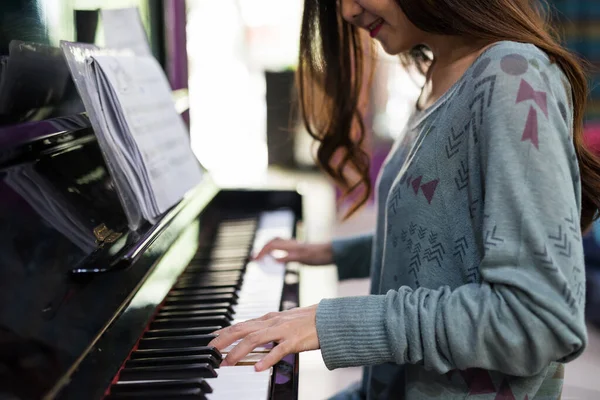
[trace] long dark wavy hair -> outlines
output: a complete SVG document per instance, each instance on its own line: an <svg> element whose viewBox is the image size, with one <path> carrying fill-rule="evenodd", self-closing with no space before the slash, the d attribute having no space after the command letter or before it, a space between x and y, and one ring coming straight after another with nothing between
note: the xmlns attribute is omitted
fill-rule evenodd
<svg viewBox="0 0 600 400"><path fill-rule="evenodd" d="M346 195L358 193L356 200L346 215L347 218L366 203L372 191L372 184L369 174L369 157L364 148L365 136L365 125L359 109L359 96L365 83L364 72L372 58L364 55L368 54L357 28L343 21L336 0L305 0L301 32L299 62L297 73L299 104L305 126L311 136L319 142L317 161L321 168L336 182ZM574 113L574 130L573 139L581 171L582 191L582 206L581 227L583 231L591 225L600 206L600 162L583 144L583 120L588 91L585 71L582 62L562 46L552 26L548 5L538 0L396 0L410 21L421 30L430 33L478 38L488 43L506 40L533 44L547 53L551 60L560 66L571 84ZM426 48L420 46L401 56L403 64L413 63L424 74L431 62Z"/></svg>

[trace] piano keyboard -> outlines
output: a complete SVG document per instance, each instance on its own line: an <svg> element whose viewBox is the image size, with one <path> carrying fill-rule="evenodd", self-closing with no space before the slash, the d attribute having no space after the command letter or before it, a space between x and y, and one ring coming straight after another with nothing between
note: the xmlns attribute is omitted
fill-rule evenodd
<svg viewBox="0 0 600 400"><path fill-rule="evenodd" d="M219 368L221 361L235 344L220 352L207 344L215 337L211 333L218 329L275 311L279 311L284 283L285 266L270 257L258 262L248 260L251 249L257 251L273 238L292 238L295 216L289 211L263 212L258 219L225 220L219 225L212 246L200 248L192 260L175 283L107 391L106 399L192 399L223 400L227 399L264 400L269 399L272 371L254 372L254 365L271 349L268 345L257 348L236 366Z"/></svg>

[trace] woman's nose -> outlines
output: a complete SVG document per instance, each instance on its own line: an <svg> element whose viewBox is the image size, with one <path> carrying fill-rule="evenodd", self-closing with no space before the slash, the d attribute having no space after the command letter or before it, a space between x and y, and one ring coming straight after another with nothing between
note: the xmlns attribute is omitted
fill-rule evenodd
<svg viewBox="0 0 600 400"><path fill-rule="evenodd" d="M355 23L358 16L360 16L364 11L361 5L355 0L340 0L342 18L349 23Z"/></svg>

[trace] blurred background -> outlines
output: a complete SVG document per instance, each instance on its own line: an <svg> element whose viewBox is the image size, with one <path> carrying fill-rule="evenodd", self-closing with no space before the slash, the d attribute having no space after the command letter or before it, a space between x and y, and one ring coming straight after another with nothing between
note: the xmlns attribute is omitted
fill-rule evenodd
<svg viewBox="0 0 600 400"><path fill-rule="evenodd" d="M293 85L296 68L303 0L2 0L0 19L0 55L8 55L8 43L14 39L58 45L60 40L74 40L102 45L103 31L98 19L98 8L138 7L154 54L164 68L173 89L182 91L184 101L189 102L189 111L183 115L189 128L193 151L206 169L223 185L264 187L290 182L309 193L308 206L319 210L313 221L307 221L307 240L317 242L369 231L374 227L375 213L372 202L356 216L344 222L339 219L345 205L337 201L340 193L320 174L313 160L314 144L292 113L295 92ZM394 140L398 139L411 107L418 95L420 82L403 70L397 59L379 51L372 89L365 95L368 150L372 157L372 173L375 177ZM591 147L600 150L600 0L547 0L554 10L552 22L562 35L565 45L590 63L590 86L589 105L586 116L586 137ZM567 367L564 399L592 399L600 397L600 306L600 229L595 228L586 238L586 260L588 271L588 311L590 343L585 354ZM300 399L324 399L361 377L359 369L327 371L318 352L302 354L300 361ZM301 305L314 304L325 297L367 294L368 281L337 282L335 266L320 268L301 268Z"/></svg>

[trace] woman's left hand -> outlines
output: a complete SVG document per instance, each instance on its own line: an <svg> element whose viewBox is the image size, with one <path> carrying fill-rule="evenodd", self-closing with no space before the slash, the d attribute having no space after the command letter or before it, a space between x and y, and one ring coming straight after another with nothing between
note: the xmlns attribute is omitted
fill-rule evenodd
<svg viewBox="0 0 600 400"><path fill-rule="evenodd" d="M257 347L272 342L278 343L262 360L255 365L255 371L262 371L271 367L287 355L311 350L315 350L320 348L316 327L316 313L317 305L308 307L292 309L287 311L271 313L257 319L250 320L213 332L219 335L208 344L222 350L240 339L244 339L228 353L220 366L233 366Z"/></svg>

